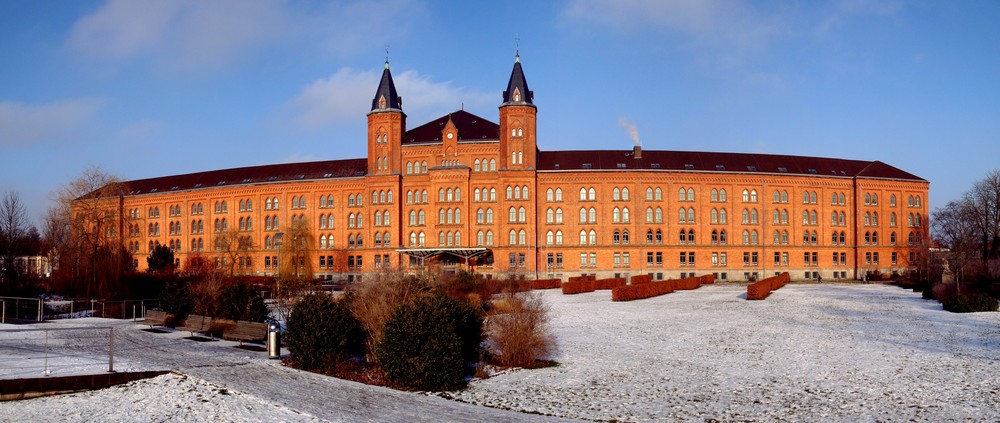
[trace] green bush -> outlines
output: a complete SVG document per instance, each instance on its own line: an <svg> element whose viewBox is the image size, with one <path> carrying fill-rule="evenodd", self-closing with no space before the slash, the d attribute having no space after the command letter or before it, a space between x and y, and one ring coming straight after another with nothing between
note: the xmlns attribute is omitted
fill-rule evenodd
<svg viewBox="0 0 1000 423"><path fill-rule="evenodd" d="M482 320L474 308L465 302L454 299L439 293L424 296L411 304L406 304L398 308L384 326L381 340L375 349L378 362L387 379L400 387L424 390L456 389L464 386L472 364L477 361L482 339Z"/></svg>
<svg viewBox="0 0 1000 423"><path fill-rule="evenodd" d="M180 279L167 282L159 298L159 308L175 317L173 322L167 322L168 325L172 326L179 322L183 321L194 310L194 300L187 281Z"/></svg>
<svg viewBox="0 0 1000 423"><path fill-rule="evenodd" d="M286 323L285 344L289 351L291 360L305 370L330 370L346 360L363 354L366 335L360 323L351 313L349 305L346 300L335 300L325 293L313 293L305 296L296 303Z"/></svg>
<svg viewBox="0 0 1000 423"><path fill-rule="evenodd" d="M973 293L969 294L956 295L946 299L942 303L944 310L956 313L979 312L998 311L998 300L989 295L982 293Z"/></svg>
<svg viewBox="0 0 1000 423"><path fill-rule="evenodd" d="M216 317L237 321L238 320L254 322L264 322L268 317L269 313L262 296L259 290L251 284L242 281L238 281L224 289L219 297Z"/></svg>

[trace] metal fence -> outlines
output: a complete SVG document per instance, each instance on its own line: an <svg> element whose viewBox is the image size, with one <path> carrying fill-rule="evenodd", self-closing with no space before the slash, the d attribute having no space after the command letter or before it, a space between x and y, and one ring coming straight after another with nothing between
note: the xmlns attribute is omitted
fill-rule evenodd
<svg viewBox="0 0 1000 423"><path fill-rule="evenodd" d="M0 352L5 356L0 362L0 379L11 379L61 375L90 374L107 371L114 372L114 329L110 327L69 327L65 328L46 328L0 329Z"/></svg>
<svg viewBox="0 0 1000 423"><path fill-rule="evenodd" d="M137 320L144 318L146 310L154 308L159 304L156 299L125 300L113 301L90 299L53 299L14 297L0 297L0 323L12 323L37 322L48 320L87 317L96 317Z"/></svg>

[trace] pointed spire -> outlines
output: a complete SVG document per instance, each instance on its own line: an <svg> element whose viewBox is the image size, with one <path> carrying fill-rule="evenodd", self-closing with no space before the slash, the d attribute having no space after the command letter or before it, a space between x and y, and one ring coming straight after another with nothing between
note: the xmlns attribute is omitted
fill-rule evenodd
<svg viewBox="0 0 1000 423"><path fill-rule="evenodd" d="M384 69L379 86L372 101L371 111L391 109L402 110L402 101L395 88L391 75L387 55Z"/></svg>
<svg viewBox="0 0 1000 423"><path fill-rule="evenodd" d="M509 81L507 88L503 93L503 104L524 104L533 105L533 92L529 90L522 68L519 57L519 51L515 56L515 63Z"/></svg>

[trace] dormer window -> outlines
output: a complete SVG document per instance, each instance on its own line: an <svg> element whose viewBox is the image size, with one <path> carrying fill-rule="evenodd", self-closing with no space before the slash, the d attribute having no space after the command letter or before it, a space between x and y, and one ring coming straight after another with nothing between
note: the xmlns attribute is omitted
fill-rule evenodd
<svg viewBox="0 0 1000 423"><path fill-rule="evenodd" d="M521 101L521 96L518 89L515 88L514 94L513 97L513 101L517 102Z"/></svg>
<svg viewBox="0 0 1000 423"><path fill-rule="evenodd" d="M378 102L380 110L386 108L386 101L384 97L385 96L380 96L379 102Z"/></svg>

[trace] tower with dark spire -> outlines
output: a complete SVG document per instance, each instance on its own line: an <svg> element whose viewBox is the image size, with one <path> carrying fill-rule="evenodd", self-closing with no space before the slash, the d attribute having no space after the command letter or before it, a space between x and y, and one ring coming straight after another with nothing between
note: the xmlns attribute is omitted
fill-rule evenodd
<svg viewBox="0 0 1000 423"><path fill-rule="evenodd" d="M394 85L390 70L387 56L383 73L377 90L372 101L371 110L368 114L368 175L383 175L400 174L401 166L401 143L406 130L405 120L406 116L402 109L402 99L398 94Z"/></svg>
<svg viewBox="0 0 1000 423"><path fill-rule="evenodd" d="M536 107L533 102L533 92L529 90L520 61L519 52L515 56L515 63L506 89L503 93L503 103L499 106L500 122L500 156L501 169L512 170L532 170L536 168L537 145L536 140Z"/></svg>

